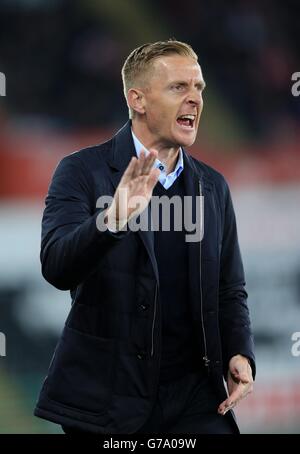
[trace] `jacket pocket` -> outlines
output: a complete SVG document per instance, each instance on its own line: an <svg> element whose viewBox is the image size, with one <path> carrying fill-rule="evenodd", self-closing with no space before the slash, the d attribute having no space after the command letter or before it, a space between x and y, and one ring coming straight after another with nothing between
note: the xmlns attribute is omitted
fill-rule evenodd
<svg viewBox="0 0 300 454"><path fill-rule="evenodd" d="M114 353L114 339L100 338L89 335L65 326L64 330L53 357L46 382L47 394L48 398L68 407L82 411L97 414L103 413L108 406L112 391L112 377Z"/></svg>

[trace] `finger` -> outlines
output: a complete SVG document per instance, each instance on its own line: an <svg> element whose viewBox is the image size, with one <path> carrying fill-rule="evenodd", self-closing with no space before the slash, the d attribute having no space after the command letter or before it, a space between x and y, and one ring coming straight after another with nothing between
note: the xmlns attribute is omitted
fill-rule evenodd
<svg viewBox="0 0 300 454"><path fill-rule="evenodd" d="M159 169L155 168L151 170L147 183L147 189L150 191L152 191L158 180L160 175L160 173Z"/></svg>
<svg viewBox="0 0 300 454"><path fill-rule="evenodd" d="M149 175L150 172L157 157L157 151L153 150L150 150L145 160L142 172L145 175Z"/></svg>
<svg viewBox="0 0 300 454"><path fill-rule="evenodd" d="M145 154L144 150L142 150L137 160L137 165L133 174L133 178L137 178L138 177L142 174L142 170L144 165L145 159Z"/></svg>
<svg viewBox="0 0 300 454"><path fill-rule="evenodd" d="M224 416L228 411L234 408L235 404L236 403L226 400L219 406L218 411L218 413Z"/></svg>
<svg viewBox="0 0 300 454"><path fill-rule="evenodd" d="M240 382L234 391L230 394L228 398L229 403L230 405L230 402L236 403L246 394L247 390L250 386L250 385L248 382L247 384Z"/></svg>
<svg viewBox="0 0 300 454"><path fill-rule="evenodd" d="M149 176L151 173L153 169L154 171L155 167L158 171L158 176L159 176L161 172L155 165L155 158L156 160L155 156L154 158L150 160L148 165L146 169L145 170L147 176Z"/></svg>
<svg viewBox="0 0 300 454"><path fill-rule="evenodd" d="M125 184L133 178L133 175L135 171L135 167L137 164L137 159L136 157L132 157L129 164L124 172L119 184L122 186L124 184Z"/></svg>
<svg viewBox="0 0 300 454"><path fill-rule="evenodd" d="M252 385L250 383L244 384L245 383L240 383L237 387L229 396L225 401L221 403L219 407L218 412L224 415L227 411L234 407L238 402L250 392L250 389Z"/></svg>

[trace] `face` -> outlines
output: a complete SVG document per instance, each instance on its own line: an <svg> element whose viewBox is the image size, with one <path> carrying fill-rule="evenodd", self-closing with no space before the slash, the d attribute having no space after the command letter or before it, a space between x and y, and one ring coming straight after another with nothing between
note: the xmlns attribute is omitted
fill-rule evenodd
<svg viewBox="0 0 300 454"><path fill-rule="evenodd" d="M195 141L203 106L202 93L205 86L200 66L196 61L188 57L176 55L171 55L155 60L153 69L146 83L147 89L143 90L144 112L144 116L147 132L151 137L153 144L168 147L191 146Z"/></svg>

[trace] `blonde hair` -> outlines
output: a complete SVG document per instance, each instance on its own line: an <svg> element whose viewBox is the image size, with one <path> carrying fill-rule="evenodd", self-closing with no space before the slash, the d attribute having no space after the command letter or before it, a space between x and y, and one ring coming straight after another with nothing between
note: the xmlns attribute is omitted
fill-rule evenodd
<svg viewBox="0 0 300 454"><path fill-rule="evenodd" d="M153 43L147 43L133 50L126 59L122 68L122 75L124 95L127 101L127 94L128 90L134 87L139 78L149 71L154 60L163 56L175 54L192 58L196 61L198 61L198 57L190 45L173 39L170 39L166 41L160 41ZM129 106L129 117L133 119L134 112Z"/></svg>

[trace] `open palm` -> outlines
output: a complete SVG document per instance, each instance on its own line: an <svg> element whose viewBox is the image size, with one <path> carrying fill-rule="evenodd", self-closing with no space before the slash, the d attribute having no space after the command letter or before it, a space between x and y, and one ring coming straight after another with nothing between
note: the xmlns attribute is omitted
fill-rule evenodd
<svg viewBox="0 0 300 454"><path fill-rule="evenodd" d="M114 219L120 229L132 218L137 216L144 211L151 198L154 187L158 180L160 173L158 169L153 168L153 164L157 156L157 151L151 149L146 157L144 150L141 152L139 158L133 157L130 162L125 171L116 190L112 204L108 210L107 215Z"/></svg>

